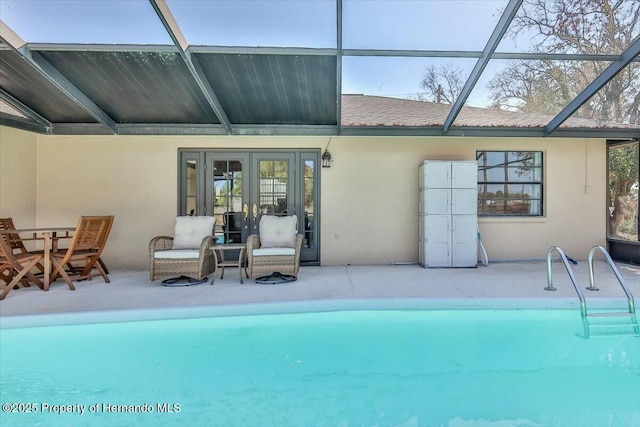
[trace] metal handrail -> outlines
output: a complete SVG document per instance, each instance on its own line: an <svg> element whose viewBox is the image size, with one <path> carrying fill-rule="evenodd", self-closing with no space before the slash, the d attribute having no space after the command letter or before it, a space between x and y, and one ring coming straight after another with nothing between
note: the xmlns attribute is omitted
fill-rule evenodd
<svg viewBox="0 0 640 427"><path fill-rule="evenodd" d="M561 248L556 246L552 246L547 253L547 272L548 286L543 289L550 291L556 291L557 289L553 287L551 259L552 254L554 251L558 252L570 278L573 285L578 295L580 302L581 313L583 317L586 317L587 313L585 297L579 287L576 279L570 266L566 255Z"/></svg>
<svg viewBox="0 0 640 427"><path fill-rule="evenodd" d="M594 274L593 259L595 254L598 250L602 253L624 291L627 297L629 310L629 313L635 314L635 304L633 296L624 281L619 271L615 265L607 250L601 246L593 246L589 252L588 257L590 284L587 289L592 290L599 290L595 286Z"/></svg>

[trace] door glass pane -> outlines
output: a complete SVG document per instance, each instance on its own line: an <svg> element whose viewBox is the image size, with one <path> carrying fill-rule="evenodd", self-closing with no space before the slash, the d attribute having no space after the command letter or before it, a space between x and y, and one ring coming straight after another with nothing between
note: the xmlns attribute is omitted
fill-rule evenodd
<svg viewBox="0 0 640 427"><path fill-rule="evenodd" d="M213 213L215 218L215 234L218 239L218 243L240 243L242 240L242 226L244 220L242 210L242 202L243 198L242 185L242 162L231 160L214 161L213 181L214 199Z"/></svg>
<svg viewBox="0 0 640 427"><path fill-rule="evenodd" d="M638 211L639 203L638 198L639 176L639 142L618 146L609 147L609 227L608 234L610 238L634 241L638 241Z"/></svg>
<svg viewBox="0 0 640 427"><path fill-rule="evenodd" d="M315 161L310 160L304 161L304 216L303 220L304 234L303 246L306 248L310 248L314 246L315 223L314 218L314 195Z"/></svg>
<svg viewBox="0 0 640 427"><path fill-rule="evenodd" d="M197 165L197 160L187 160L186 165L186 175L185 180L186 186L185 190L186 198L186 212L190 215L196 215L197 198L196 187Z"/></svg>
<svg viewBox="0 0 640 427"><path fill-rule="evenodd" d="M265 214L283 216L287 215L287 189L289 170L289 165L287 160L259 160L259 195L260 211L263 216Z"/></svg>

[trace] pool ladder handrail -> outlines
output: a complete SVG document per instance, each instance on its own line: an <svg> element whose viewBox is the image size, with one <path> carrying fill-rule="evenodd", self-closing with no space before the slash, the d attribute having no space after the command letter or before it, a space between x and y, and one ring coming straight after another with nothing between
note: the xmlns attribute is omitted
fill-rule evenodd
<svg viewBox="0 0 640 427"><path fill-rule="evenodd" d="M627 298L629 314L635 314L635 303L634 298L608 252L603 246L593 246L588 254L588 260L590 284L586 289L594 291L600 290L595 285L593 261L596 252L600 251L615 275Z"/></svg>
<svg viewBox="0 0 640 427"><path fill-rule="evenodd" d="M552 246L547 253L547 272L548 286L543 289L549 291L555 291L558 289L553 286L552 272L552 268L551 264L552 260L552 255L554 251L558 253L563 263L578 296L580 301L580 307L582 316L586 318L587 314L586 301L583 293L578 285L577 280L569 263L567 256L561 248L557 246Z"/></svg>

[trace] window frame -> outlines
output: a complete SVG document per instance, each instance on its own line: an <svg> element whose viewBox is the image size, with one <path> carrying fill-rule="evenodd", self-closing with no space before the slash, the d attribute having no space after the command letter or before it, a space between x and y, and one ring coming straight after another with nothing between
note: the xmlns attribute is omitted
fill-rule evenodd
<svg viewBox="0 0 640 427"><path fill-rule="evenodd" d="M545 172L544 168L545 160L545 155L543 150L490 150L476 150L476 160L478 167L478 217L483 218L543 218L545 215ZM481 188L484 185L525 185L540 186L540 192L539 197L529 197L529 200L535 200L539 201L539 212L532 215L529 207L529 214L509 213L502 214L493 212L489 213L485 212L481 209L483 200L499 200L508 201L509 197L493 198L481 198L482 193ZM509 158L511 153L532 153L534 159L539 155L539 164L534 161L532 168L540 168L539 180L534 179L528 180L508 181ZM481 181L480 177L482 173L483 169L481 162L482 155L486 153L502 153L505 157L503 163L492 168L498 168L505 171L505 180L493 180ZM514 198L513 200L525 200L524 197L519 199Z"/></svg>

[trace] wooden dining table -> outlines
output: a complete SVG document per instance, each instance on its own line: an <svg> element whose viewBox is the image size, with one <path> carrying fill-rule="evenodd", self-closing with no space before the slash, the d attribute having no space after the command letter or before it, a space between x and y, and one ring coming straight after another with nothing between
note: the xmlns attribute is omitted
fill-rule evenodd
<svg viewBox="0 0 640 427"><path fill-rule="evenodd" d="M44 269L43 282L45 292L49 289L52 271L51 254L58 250L58 240L61 239L73 238L72 234L76 227L47 227L45 228L35 228L8 230L0 230L0 234L18 235L22 241L43 241L43 245L44 259L43 257ZM30 237L23 236L30 234Z"/></svg>

